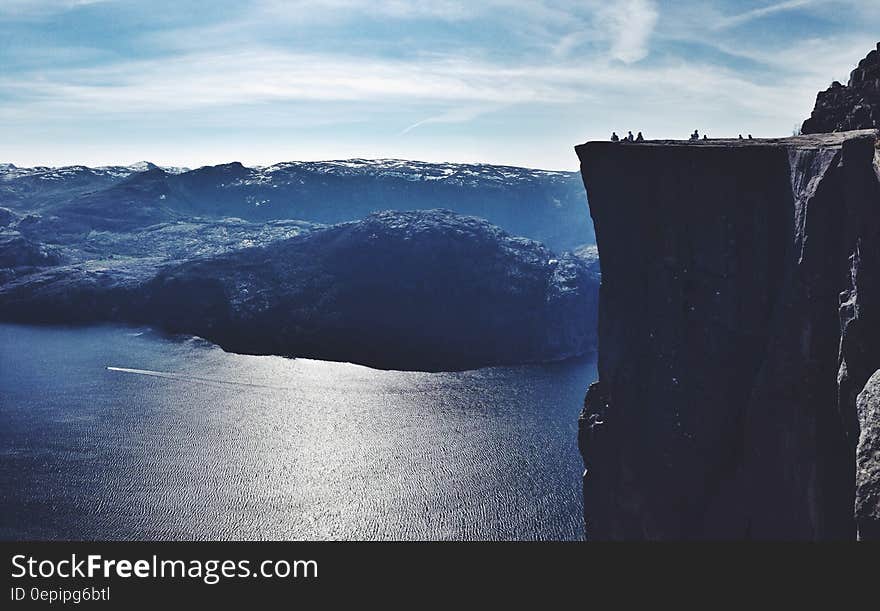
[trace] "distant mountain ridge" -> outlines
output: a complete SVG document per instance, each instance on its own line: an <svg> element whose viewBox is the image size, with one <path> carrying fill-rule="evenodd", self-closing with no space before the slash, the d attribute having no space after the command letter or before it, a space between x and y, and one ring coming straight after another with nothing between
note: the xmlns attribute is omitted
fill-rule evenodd
<svg viewBox="0 0 880 611"><path fill-rule="evenodd" d="M487 219L513 234L536 239L557 250L572 249L595 241L580 177L577 173L481 164L433 163L392 159L353 159L309 162L285 162L268 166L248 167L237 162L194 169L164 168L145 162L127 166L39 168L20 168L10 164L0 164L0 205L20 214L33 216L28 226L34 239L53 242L76 240L94 230L130 230L158 223L198 217L215 219L233 217L256 222L284 219L330 224L360 219L380 210L446 209Z"/></svg>
<svg viewBox="0 0 880 611"><path fill-rule="evenodd" d="M129 165L89 166L81 165L59 166L41 166L23 167L10 163L0 163L0 180L7 180L26 177L40 178L46 180L64 180L84 173L99 176L103 175L118 178L126 178L134 174L158 168L169 173L177 174L190 171L190 168L159 166L148 161L142 161Z"/></svg>

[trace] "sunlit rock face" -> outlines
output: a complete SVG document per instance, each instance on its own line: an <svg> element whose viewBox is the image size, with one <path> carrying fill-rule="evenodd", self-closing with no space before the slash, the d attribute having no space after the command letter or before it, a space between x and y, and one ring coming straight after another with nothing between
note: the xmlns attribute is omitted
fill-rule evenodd
<svg viewBox="0 0 880 611"><path fill-rule="evenodd" d="M577 148L595 226L602 267L599 325L599 381L589 389L580 423L580 445L586 468L584 487L587 535L596 539L853 539L856 535L855 455L860 427L855 400L880 364L880 189L876 131L863 131L776 140L626 143L591 142ZM859 454L872 465L877 454Z"/></svg>
<svg viewBox="0 0 880 611"><path fill-rule="evenodd" d="M805 134L846 131L864 129L880 128L880 42L875 50L871 50L852 72L847 86L836 81L826 90L819 93L811 117L804 122L801 131Z"/></svg>
<svg viewBox="0 0 880 611"><path fill-rule="evenodd" d="M856 464L856 516L859 540L880 540L880 369L870 379L858 397L858 412L860 431L857 449Z"/></svg>

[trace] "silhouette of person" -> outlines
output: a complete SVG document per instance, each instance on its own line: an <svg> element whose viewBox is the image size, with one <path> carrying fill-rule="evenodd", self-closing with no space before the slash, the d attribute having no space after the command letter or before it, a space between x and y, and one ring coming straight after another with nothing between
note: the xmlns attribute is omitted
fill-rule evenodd
<svg viewBox="0 0 880 611"><path fill-rule="evenodd" d="M636 142L642 142L645 140L641 131L639 131L636 137Z"/></svg>
<svg viewBox="0 0 880 611"><path fill-rule="evenodd" d="M612 132L611 139L612 142L619 142L620 139L616 132Z"/></svg>
<svg viewBox="0 0 880 611"><path fill-rule="evenodd" d="M751 134L748 134L748 139L750 140L754 139L753 138Z"/></svg>
<svg viewBox="0 0 880 611"><path fill-rule="evenodd" d="M743 134L739 134L738 138L739 140L743 140L744 139L742 135Z"/></svg>
<svg viewBox="0 0 880 611"><path fill-rule="evenodd" d="M628 131L628 133L627 140L630 142L634 141L634 137L631 131Z"/></svg>
<svg viewBox="0 0 880 611"><path fill-rule="evenodd" d="M699 135L698 130L695 129L693 133L690 137L690 140L697 140L699 139Z"/></svg>
<svg viewBox="0 0 880 611"><path fill-rule="evenodd" d="M702 138L704 140L708 140L708 139L707 135L704 134Z"/></svg>

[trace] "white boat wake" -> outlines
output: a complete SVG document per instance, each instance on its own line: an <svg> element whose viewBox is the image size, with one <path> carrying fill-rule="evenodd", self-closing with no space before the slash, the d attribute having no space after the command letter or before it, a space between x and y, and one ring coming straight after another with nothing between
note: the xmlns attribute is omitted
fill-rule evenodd
<svg viewBox="0 0 880 611"><path fill-rule="evenodd" d="M179 381L227 385L289 391L296 390L290 387L276 386L256 383L206 378L173 373L141 369L110 366L105 367L109 371L149 376Z"/></svg>

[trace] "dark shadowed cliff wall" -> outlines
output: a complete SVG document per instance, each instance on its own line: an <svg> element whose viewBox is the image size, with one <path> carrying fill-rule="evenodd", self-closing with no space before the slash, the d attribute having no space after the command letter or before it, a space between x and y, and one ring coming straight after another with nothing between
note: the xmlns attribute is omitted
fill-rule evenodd
<svg viewBox="0 0 880 611"><path fill-rule="evenodd" d="M854 539L855 454L859 431L856 398L880 364L880 194L875 131L776 140L626 143L593 142L577 147L597 237L602 268L599 322L599 381L589 389L581 419L580 444L587 470L584 481L587 537L597 539Z"/></svg>

